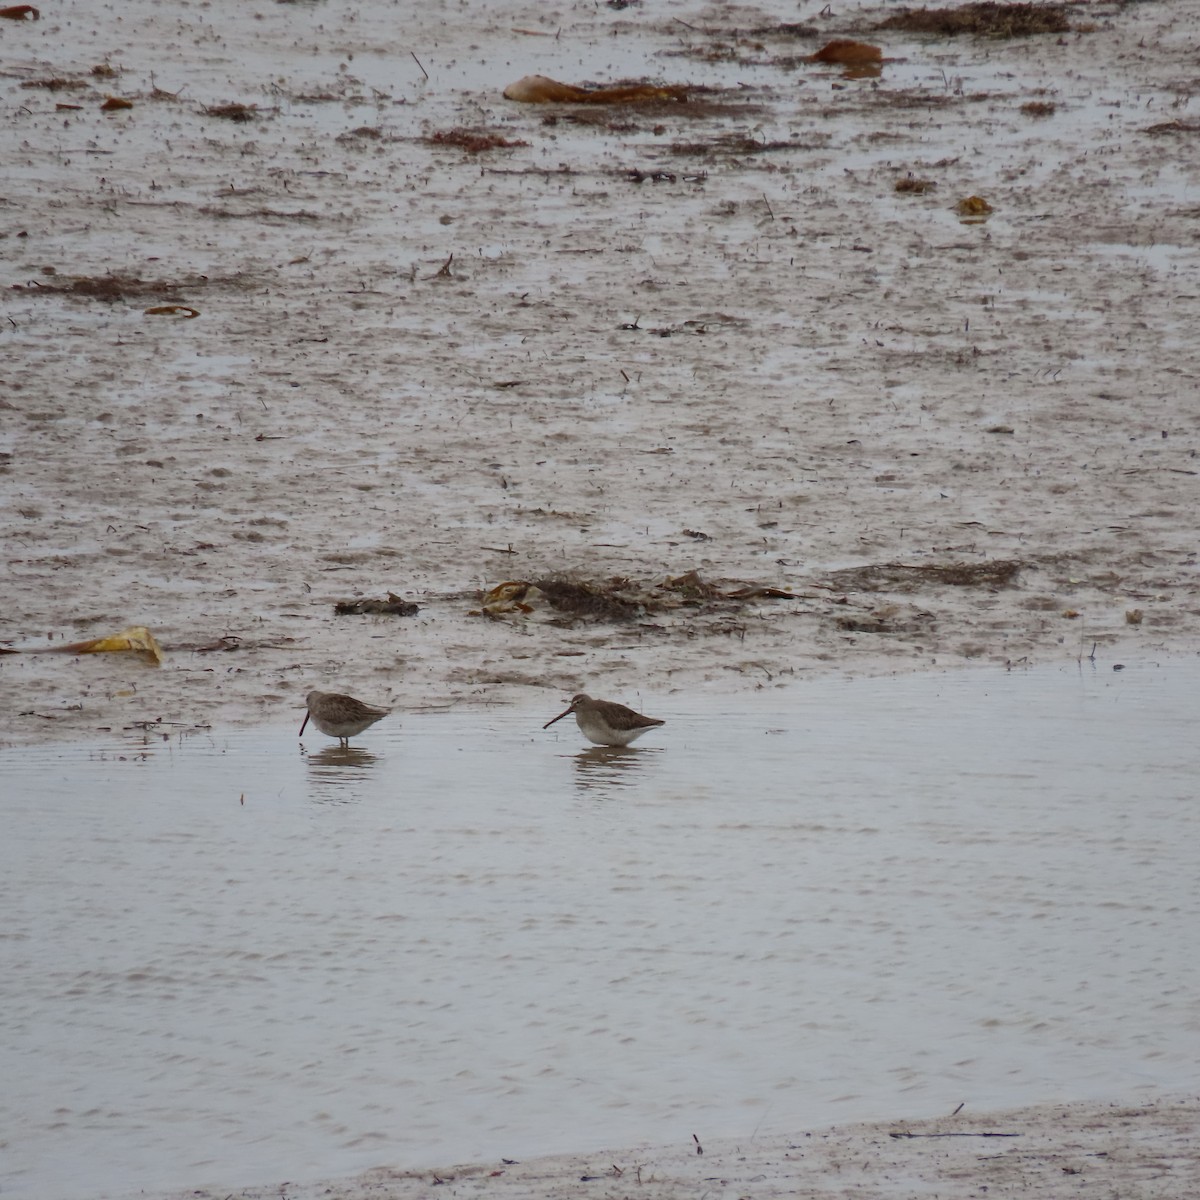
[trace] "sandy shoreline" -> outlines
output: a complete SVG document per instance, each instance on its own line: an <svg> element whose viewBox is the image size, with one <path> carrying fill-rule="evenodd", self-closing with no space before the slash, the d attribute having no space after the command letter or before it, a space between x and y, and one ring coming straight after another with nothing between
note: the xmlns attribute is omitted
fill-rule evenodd
<svg viewBox="0 0 1200 1200"><path fill-rule="evenodd" d="M307 1183L283 1182L247 1189L190 1189L156 1195L153 1200L184 1200L189 1197L233 1197L237 1200L317 1200L334 1194L347 1200L394 1200L437 1195L487 1196L510 1200L583 1195L609 1200L633 1196L662 1200L683 1196L752 1197L906 1198L915 1196L1060 1197L1078 1194L1118 1196L1123 1200L1167 1200L1194 1196L1200 1183L1200 1098L1190 1096L1141 1099L1130 1102L1072 1102L914 1121L873 1122L759 1138L711 1139L701 1134L674 1147L643 1147L556 1156L525 1161L438 1167L415 1171L376 1170L348 1179Z"/></svg>

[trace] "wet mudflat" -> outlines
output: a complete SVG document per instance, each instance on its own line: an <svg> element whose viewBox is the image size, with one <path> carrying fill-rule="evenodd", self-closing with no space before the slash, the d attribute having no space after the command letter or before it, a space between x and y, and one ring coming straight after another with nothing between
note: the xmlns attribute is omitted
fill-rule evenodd
<svg viewBox="0 0 1200 1200"><path fill-rule="evenodd" d="M1 660L0 736L10 743L100 734L160 718L188 727L262 722L315 686L392 704L558 701L564 694L717 684L734 693L809 672L862 673L957 663L1071 659L1095 645L1119 660L1192 644L1196 622L1196 228L1200 161L1191 97L1198 13L1186 0L1054 9L1068 27L1014 38L898 28L895 10L846 5L799 21L792 7L491 4L363 5L215 3L187 10L75 0L5 24L2 120L5 391L0 399L0 532L7 550L6 643L65 644L144 624L164 647L164 665L23 655ZM640 597L691 574L723 592L775 588L739 605L648 606L617 623L600 614L473 615L494 586L540 580L628 581ZM632 105L514 103L503 90L531 73L591 88L632 80L666 88L660 99ZM847 65L812 60L836 40L876 45L879 56Z"/></svg>
<svg viewBox="0 0 1200 1200"><path fill-rule="evenodd" d="M213 3L188 7L70 0L0 15L0 275L0 534L5 550L3 648L50 649L146 627L160 653L0 654L5 893L4 1186L10 1195L89 1197L102 1191L313 1180L383 1162L400 1171L332 1185L348 1196L427 1194L433 1162L469 1161L455 1184L514 1200L638 1186L735 1194L963 1192L1056 1196L1077 1177L1127 1198L1195 1195L1196 1106L1162 1099L1195 1076L1192 833L1194 672L1172 669L1197 643L1197 125L1193 96L1200 14L1189 1L1045 6L1041 33L897 25L897 6L656 5ZM902 1155L879 1127L797 1143L797 1130L865 1116L962 1113L1033 1100L1009 1149L915 1140ZM581 689L668 719L632 756L588 750L568 723L537 729ZM294 733L313 687L398 709L347 754ZM532 74L587 88L586 103L521 104L503 90ZM497 1167L503 1157L617 1143L608 1158ZM630 106L594 103L613 84L661 92ZM674 1145L642 1173L633 1145ZM952 668L934 681L867 678Z"/></svg>

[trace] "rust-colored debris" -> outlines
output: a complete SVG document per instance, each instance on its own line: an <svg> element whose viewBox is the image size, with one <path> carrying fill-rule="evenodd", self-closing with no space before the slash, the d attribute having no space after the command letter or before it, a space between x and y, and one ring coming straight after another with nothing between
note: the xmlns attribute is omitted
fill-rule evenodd
<svg viewBox="0 0 1200 1200"><path fill-rule="evenodd" d="M134 106L130 100L123 98L108 95L100 107L102 111L115 111L132 109Z"/></svg>
<svg viewBox="0 0 1200 1200"><path fill-rule="evenodd" d="M806 61L830 65L857 66L882 63L882 51L880 47L849 39L834 39L810 56Z"/></svg>
<svg viewBox="0 0 1200 1200"><path fill-rule="evenodd" d="M1068 32L1070 28L1064 4L1002 3L985 0L953 7L909 9L893 14L878 24L876 29L898 29L906 32L950 36L969 35L1005 38L1023 37L1039 34Z"/></svg>
<svg viewBox="0 0 1200 1200"><path fill-rule="evenodd" d="M1045 118L1053 115L1056 110L1056 104L1052 102L1040 101L1033 101L1020 105L1020 112L1032 118Z"/></svg>
<svg viewBox="0 0 1200 1200"><path fill-rule="evenodd" d="M450 130L438 131L422 139L430 144L442 146L453 146L474 154L495 149L527 146L529 142L508 139L499 134L483 130L475 130L464 128L455 128Z"/></svg>
<svg viewBox="0 0 1200 1200"><path fill-rule="evenodd" d="M384 615L415 616L419 611L419 605L404 600L390 591L385 600L365 598L338 602L334 606L335 615Z"/></svg>
<svg viewBox="0 0 1200 1200"><path fill-rule="evenodd" d="M0 8L0 18L14 20L31 20L35 21L40 19L40 10L35 6L28 4L20 4Z"/></svg>
<svg viewBox="0 0 1200 1200"><path fill-rule="evenodd" d="M90 74L95 77L100 78L116 78L120 73L118 69L106 63L95 64L91 69Z"/></svg>
<svg viewBox="0 0 1200 1200"><path fill-rule="evenodd" d="M685 85L659 85L647 83L635 83L599 88L588 88L562 83L541 75L531 75L505 87L503 94L506 99L527 103L616 104L642 104L666 101L686 102L689 88Z"/></svg>

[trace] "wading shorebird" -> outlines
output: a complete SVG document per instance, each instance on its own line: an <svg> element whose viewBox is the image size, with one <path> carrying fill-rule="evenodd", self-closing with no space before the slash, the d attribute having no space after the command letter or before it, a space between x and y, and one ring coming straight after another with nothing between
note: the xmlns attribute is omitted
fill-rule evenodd
<svg viewBox="0 0 1200 1200"><path fill-rule="evenodd" d="M313 690L306 697L307 712L299 731L301 736L310 719L322 733L339 739L341 746L348 747L349 738L357 735L390 713L389 709L371 705L345 694L329 693Z"/></svg>
<svg viewBox="0 0 1200 1200"><path fill-rule="evenodd" d="M556 722L573 713L580 730L588 740L598 745L617 746L626 746L648 730L665 724L663 720L644 716L619 703L593 699L586 694L581 693L574 696L566 710L544 725L542 729L547 729Z"/></svg>

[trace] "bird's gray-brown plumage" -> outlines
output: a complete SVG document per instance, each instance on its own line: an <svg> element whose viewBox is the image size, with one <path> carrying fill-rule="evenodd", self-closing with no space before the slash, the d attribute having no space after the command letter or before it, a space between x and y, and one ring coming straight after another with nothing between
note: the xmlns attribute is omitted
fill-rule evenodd
<svg viewBox="0 0 1200 1200"><path fill-rule="evenodd" d="M648 730L665 724L663 720L645 716L619 703L593 699L586 694L581 693L574 696L566 710L544 725L544 729L567 716L574 713L579 729L594 744L612 746L626 746Z"/></svg>
<svg viewBox="0 0 1200 1200"><path fill-rule="evenodd" d="M348 746L349 737L356 736L390 713L389 709L368 704L348 695L312 690L306 697L307 712L299 731L301 736L310 719L321 732L329 736L338 738L342 746Z"/></svg>

